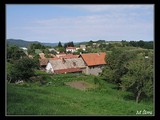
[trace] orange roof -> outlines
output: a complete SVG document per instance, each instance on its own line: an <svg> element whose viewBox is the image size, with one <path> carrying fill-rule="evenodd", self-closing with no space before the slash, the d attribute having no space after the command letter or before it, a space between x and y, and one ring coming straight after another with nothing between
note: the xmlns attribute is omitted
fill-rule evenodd
<svg viewBox="0 0 160 120"><path fill-rule="evenodd" d="M90 53L88 54L81 54L81 56L87 65L90 66L99 65L106 64L105 59L106 53Z"/></svg>

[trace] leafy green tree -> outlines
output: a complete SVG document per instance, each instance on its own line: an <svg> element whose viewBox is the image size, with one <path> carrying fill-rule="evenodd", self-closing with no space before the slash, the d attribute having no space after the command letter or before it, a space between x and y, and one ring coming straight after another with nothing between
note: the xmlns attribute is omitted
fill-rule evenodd
<svg viewBox="0 0 160 120"><path fill-rule="evenodd" d="M130 41L129 44L130 46L137 47L138 45L136 41Z"/></svg>
<svg viewBox="0 0 160 120"><path fill-rule="evenodd" d="M65 49L67 47L74 47L74 45L73 41L71 42L69 42L64 45Z"/></svg>
<svg viewBox="0 0 160 120"><path fill-rule="evenodd" d="M121 42L123 47L128 46L129 46L129 44L126 40L122 40Z"/></svg>
<svg viewBox="0 0 160 120"><path fill-rule="evenodd" d="M64 47L60 47L59 49L58 47L58 51L61 53L65 52L65 48Z"/></svg>
<svg viewBox="0 0 160 120"><path fill-rule="evenodd" d="M103 78L110 82L115 83L118 85L121 83L121 79L120 79L123 75L127 73L127 70L126 65L128 64L129 60L134 58L135 54L135 52L123 51L119 48L114 48L112 52L112 53L107 54L106 59L105 59L107 64L105 68L103 70L101 76L105 77ZM107 73L108 71L108 75Z"/></svg>
<svg viewBox="0 0 160 120"><path fill-rule="evenodd" d="M121 85L124 90L128 90L132 92L134 95L137 103L139 102L141 97L142 97L142 94L144 94L149 97L153 96L153 67L150 62L150 61L144 58L145 59L135 60L134 60L130 62L129 63L127 67L128 69L127 75L126 73L121 79L122 81Z"/></svg>
<svg viewBox="0 0 160 120"><path fill-rule="evenodd" d="M7 65L7 79L9 84L14 77L14 73L13 75L14 69L14 68L13 64L12 64L8 62L7 63L6 67Z"/></svg>
<svg viewBox="0 0 160 120"><path fill-rule="evenodd" d="M25 58L23 58L19 60L15 62L15 63L11 65L11 64L9 65L8 63L7 74L7 78L10 82L14 82L18 80L29 80L30 77L34 76L34 72L35 68L36 68L40 65L37 64L40 64L36 61L34 60L36 59Z"/></svg>
<svg viewBox="0 0 160 120"><path fill-rule="evenodd" d="M41 43L32 43L34 44L30 44L28 48L28 54L34 55L35 53L35 49L45 50L47 48L45 46L40 44Z"/></svg>
<svg viewBox="0 0 160 120"><path fill-rule="evenodd" d="M39 54L35 54L33 57L34 59L39 60L40 59L40 55Z"/></svg>
<svg viewBox="0 0 160 120"><path fill-rule="evenodd" d="M14 60L17 60L22 58L26 56L26 55L18 46L14 45L12 46L7 46L7 61L11 61L14 62Z"/></svg>
<svg viewBox="0 0 160 120"><path fill-rule="evenodd" d="M137 42L137 45L140 47L144 47L145 43L143 40L141 40Z"/></svg>
<svg viewBox="0 0 160 120"><path fill-rule="evenodd" d="M58 53L56 51L52 50L48 53L50 53L56 55Z"/></svg>

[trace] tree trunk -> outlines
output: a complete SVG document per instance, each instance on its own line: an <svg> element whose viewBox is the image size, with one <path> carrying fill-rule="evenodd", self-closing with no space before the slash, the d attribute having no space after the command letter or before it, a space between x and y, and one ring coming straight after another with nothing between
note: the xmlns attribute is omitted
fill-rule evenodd
<svg viewBox="0 0 160 120"><path fill-rule="evenodd" d="M136 103L139 103L139 99L141 94L141 90L139 90L136 97Z"/></svg>

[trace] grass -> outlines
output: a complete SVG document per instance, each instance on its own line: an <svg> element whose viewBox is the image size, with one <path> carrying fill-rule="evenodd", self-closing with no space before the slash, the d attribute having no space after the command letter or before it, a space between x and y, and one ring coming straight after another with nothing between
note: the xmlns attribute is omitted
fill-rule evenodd
<svg viewBox="0 0 160 120"><path fill-rule="evenodd" d="M101 80L102 87L97 88L84 91L70 87L65 85L64 82L79 81L85 81L89 83L94 85L94 79L93 81L94 76L84 75L78 74L64 74L62 75L45 75L46 84L43 85L39 83L26 83L21 85L11 84L7 84L7 115L136 115L136 112L141 110L152 111L153 113L153 104L150 102L142 102L138 104L133 100L128 100L124 99L125 96L131 94L129 93L116 90L114 85L105 82ZM47 84L49 81L51 84Z"/></svg>

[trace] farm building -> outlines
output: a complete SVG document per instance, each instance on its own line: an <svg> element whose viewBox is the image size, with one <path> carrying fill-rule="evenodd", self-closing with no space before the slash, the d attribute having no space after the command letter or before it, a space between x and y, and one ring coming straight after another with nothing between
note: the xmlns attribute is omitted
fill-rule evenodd
<svg viewBox="0 0 160 120"><path fill-rule="evenodd" d="M106 53L90 53L88 54L81 54L80 56L84 61L87 67L86 68L86 74L99 75L100 72L101 74L102 70L102 69L106 63L105 60Z"/></svg>
<svg viewBox="0 0 160 120"><path fill-rule="evenodd" d="M82 58L74 58L70 59L60 58L62 59L53 60L49 60L49 61L46 67L46 72L58 74L59 73L72 73L79 72L83 73L81 72L85 73L86 67L84 62Z"/></svg>

